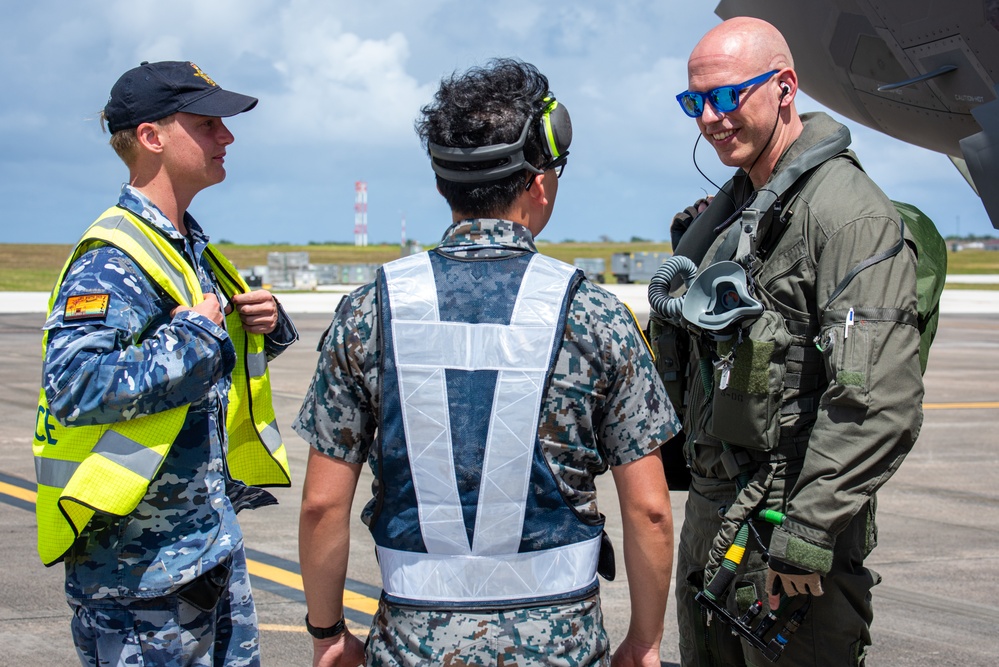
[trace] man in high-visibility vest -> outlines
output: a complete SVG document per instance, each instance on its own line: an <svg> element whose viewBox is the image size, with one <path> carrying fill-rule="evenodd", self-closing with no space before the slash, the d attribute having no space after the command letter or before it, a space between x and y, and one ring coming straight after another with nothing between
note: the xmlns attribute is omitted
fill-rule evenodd
<svg viewBox="0 0 999 667"><path fill-rule="evenodd" d="M257 625L236 511L274 502L268 492L241 484L288 485L287 458L273 419L266 363L298 338L294 325L267 290L248 291L245 282L208 242L208 237L186 209L199 191L224 180L226 147L235 139L221 119L252 109L258 100L222 89L193 62L155 62L128 70L115 84L101 118L111 133L111 144L130 172L116 205L100 216L76 247L53 293L43 341L44 371L34 445L39 488L39 552L46 565L64 561L74 640L83 665L150 664L255 665L260 663Z"/></svg>

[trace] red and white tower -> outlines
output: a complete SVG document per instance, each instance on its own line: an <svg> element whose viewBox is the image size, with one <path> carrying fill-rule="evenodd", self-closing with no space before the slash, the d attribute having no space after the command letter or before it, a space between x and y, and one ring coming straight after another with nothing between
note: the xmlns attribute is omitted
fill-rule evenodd
<svg viewBox="0 0 999 667"><path fill-rule="evenodd" d="M401 247L405 248L407 240L406 235L406 220L404 212L401 219Z"/></svg>
<svg viewBox="0 0 999 667"><path fill-rule="evenodd" d="M354 235L355 246L364 246L368 245L367 223L367 182L358 180L355 184L355 203L354 208L355 212Z"/></svg>

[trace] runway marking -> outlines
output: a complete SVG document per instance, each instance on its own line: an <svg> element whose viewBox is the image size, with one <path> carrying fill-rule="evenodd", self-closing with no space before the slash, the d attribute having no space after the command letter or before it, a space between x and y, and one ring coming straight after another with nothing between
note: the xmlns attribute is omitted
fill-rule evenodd
<svg viewBox="0 0 999 667"><path fill-rule="evenodd" d="M304 623L300 625L272 624L266 623L259 623L258 627L260 631L282 632L303 634L307 633ZM362 640L369 630L369 626L355 623L347 619L347 626L352 634L359 636Z"/></svg>
<svg viewBox="0 0 999 667"><path fill-rule="evenodd" d="M299 573L294 572L248 558L247 563L250 574L304 592L303 580ZM372 615L377 611L378 601L370 597L345 589L343 599L344 606Z"/></svg>
<svg viewBox="0 0 999 667"><path fill-rule="evenodd" d="M37 494L33 491L8 484L0 481L0 493L31 503L35 503Z"/></svg>
<svg viewBox="0 0 999 667"><path fill-rule="evenodd" d="M273 624L259 623L258 626L259 630L266 631L300 633L306 633L307 631L304 626L291 625Z"/></svg>
<svg viewBox="0 0 999 667"><path fill-rule="evenodd" d="M249 557L251 553L275 562L287 562L288 566L297 568L298 564L273 557L251 549L247 549L247 570L253 576L304 593L304 586L300 572L263 562L258 558ZM378 600L372 597L345 587L343 598L344 611L350 611L351 630L367 631L366 621L377 611ZM0 480L0 500L10 505L30 510L34 507L24 507L25 502L33 506L37 500L36 486L25 480L0 473L4 477L17 485ZM291 631L282 629L296 626L269 626L261 625L261 629L270 629L280 631ZM348 585L367 588L374 592L374 587L347 580ZM12 502L6 501L1 496L8 496L17 500Z"/></svg>
<svg viewBox="0 0 999 667"><path fill-rule="evenodd" d="M924 410L957 409L994 409L999 408L999 402L955 402L951 403L928 403L923 405Z"/></svg>

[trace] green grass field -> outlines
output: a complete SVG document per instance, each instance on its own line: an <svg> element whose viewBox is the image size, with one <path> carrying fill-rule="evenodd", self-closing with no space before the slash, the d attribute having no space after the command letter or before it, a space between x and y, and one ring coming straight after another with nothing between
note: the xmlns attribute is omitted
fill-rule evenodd
<svg viewBox="0 0 999 667"><path fill-rule="evenodd" d="M0 291L50 291L72 246L68 244L0 244ZM266 264L268 252L306 251L311 263L383 263L399 257L399 247L394 245L379 245L360 248L352 245L251 245L223 244L220 249L240 268ZM622 252L662 252L671 250L668 243L542 243L538 245L540 252L571 264L575 258L603 257L609 280L612 254ZM981 250L965 250L948 254L948 274L999 274L999 253ZM975 289L999 289L990 285L952 285L948 288Z"/></svg>

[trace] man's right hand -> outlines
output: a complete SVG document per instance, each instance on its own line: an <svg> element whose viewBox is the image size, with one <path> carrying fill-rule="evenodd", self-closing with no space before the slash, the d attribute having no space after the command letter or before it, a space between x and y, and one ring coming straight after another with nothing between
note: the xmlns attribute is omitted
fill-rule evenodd
<svg viewBox="0 0 999 667"><path fill-rule="evenodd" d="M357 667L364 664L365 659L364 652L364 643L350 633L349 629L344 629L344 631L335 637L327 639L313 639L314 654L313 667Z"/></svg>
<svg viewBox="0 0 999 667"><path fill-rule="evenodd" d="M771 609L776 609L780 602L780 590L790 597L800 594L806 594L818 596L823 594L821 582L821 577L818 573L806 571L771 557L766 583L766 587L769 597L768 601Z"/></svg>
<svg viewBox="0 0 999 667"><path fill-rule="evenodd" d="M211 320L218 326L222 326L224 319L224 315L217 297L212 293L205 293L203 301L192 308L185 306L178 306L171 311L171 317L175 317L182 312L192 310Z"/></svg>

